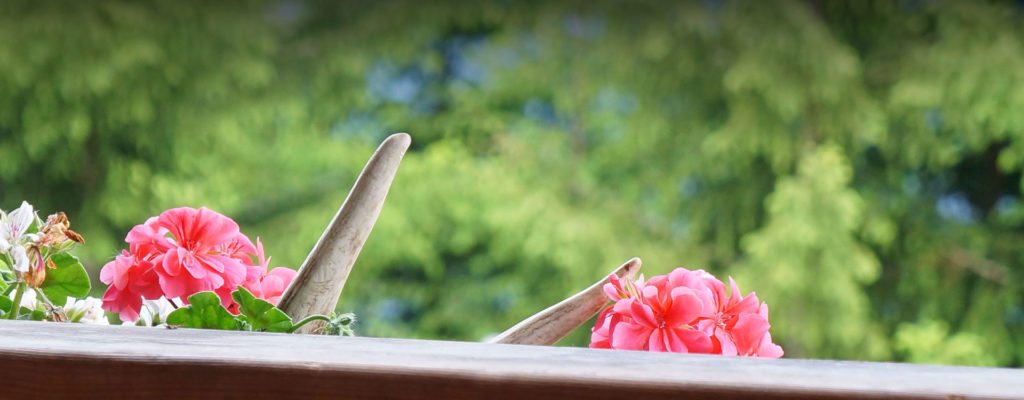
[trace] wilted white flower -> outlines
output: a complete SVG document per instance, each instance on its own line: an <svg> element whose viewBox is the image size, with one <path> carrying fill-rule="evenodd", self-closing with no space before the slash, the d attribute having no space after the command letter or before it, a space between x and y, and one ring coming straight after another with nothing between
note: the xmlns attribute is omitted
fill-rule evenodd
<svg viewBox="0 0 1024 400"><path fill-rule="evenodd" d="M122 325L131 326L158 326L164 324L168 315L175 310L174 306L163 296L156 300L144 300L142 309L140 310L139 317L135 322L123 322ZM173 299L178 303L178 298Z"/></svg>
<svg viewBox="0 0 1024 400"><path fill-rule="evenodd" d="M65 314L70 322L77 322L85 324L91 324L108 325L109 323L102 308L102 300L93 297L89 297L79 300L69 296L63 309Z"/></svg>

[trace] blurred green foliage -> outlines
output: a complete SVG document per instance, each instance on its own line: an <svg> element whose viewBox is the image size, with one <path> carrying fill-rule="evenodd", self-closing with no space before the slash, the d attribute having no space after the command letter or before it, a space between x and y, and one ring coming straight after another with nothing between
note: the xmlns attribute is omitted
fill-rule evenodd
<svg viewBox="0 0 1024 400"><path fill-rule="evenodd" d="M734 277L771 304L774 335L790 356L1020 366L1024 360L1022 169L1024 165L1024 11L1019 1L971 1L448 2L425 7L413 2L350 3L290 0L235 2L34 2L0 1L0 202L8 208L27 198L43 210L65 210L89 241L82 257L93 273L116 252L128 228L169 207L206 205L236 218L248 234L264 238L276 265L299 266L376 144L391 131L409 131L415 142L338 308L360 314L359 334L479 340L588 285L631 256L644 257L646 274L663 273L680 264ZM563 343L586 344L586 327Z"/></svg>

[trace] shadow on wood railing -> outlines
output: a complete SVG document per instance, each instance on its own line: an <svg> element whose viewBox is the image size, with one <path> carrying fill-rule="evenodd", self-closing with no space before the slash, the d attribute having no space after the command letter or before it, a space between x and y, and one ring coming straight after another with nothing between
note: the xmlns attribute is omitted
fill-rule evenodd
<svg viewBox="0 0 1024 400"><path fill-rule="evenodd" d="M772 398L1024 398L1024 370L788 359L777 360L515 345L301 335L47 323L24 321L0 321L0 362L3 366L1 398L101 398L105 399L202 398L277 399L305 398L398 399L551 399Z"/></svg>

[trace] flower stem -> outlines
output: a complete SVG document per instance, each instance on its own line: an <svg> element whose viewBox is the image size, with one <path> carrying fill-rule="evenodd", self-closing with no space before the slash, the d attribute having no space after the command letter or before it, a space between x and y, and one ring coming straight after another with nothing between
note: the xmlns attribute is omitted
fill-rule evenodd
<svg viewBox="0 0 1024 400"><path fill-rule="evenodd" d="M34 289L38 296L42 299L44 303L51 312L57 316L57 322L68 322L69 320L67 316L62 307L55 306L41 289L36 288Z"/></svg>
<svg viewBox="0 0 1024 400"><path fill-rule="evenodd" d="M25 287L24 283L17 283L17 288L13 302L11 311L7 315L7 319L13 320L17 319L21 306L20 304L23 296Z"/></svg>
<svg viewBox="0 0 1024 400"><path fill-rule="evenodd" d="M293 333L307 324L314 321L319 320L329 322L331 322L331 319L323 315L315 314L307 317L294 324L291 329L288 330L288 333Z"/></svg>

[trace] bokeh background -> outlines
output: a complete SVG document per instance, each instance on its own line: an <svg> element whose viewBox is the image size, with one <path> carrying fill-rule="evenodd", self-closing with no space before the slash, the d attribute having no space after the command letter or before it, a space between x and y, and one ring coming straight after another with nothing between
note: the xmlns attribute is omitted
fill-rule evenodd
<svg viewBox="0 0 1024 400"><path fill-rule="evenodd" d="M771 304L774 335L791 357L858 359L982 365L1020 366L1024 360L1024 204L1020 203L1024 158L1024 1L598 1L350 2L283 0L234 2L174 1L39 2L15 0L0 3L0 207L11 209L27 198L45 213L66 210L89 244L78 251L93 274L121 248L128 229L169 207L206 205L237 219L247 234L265 240L274 265L298 267L343 199L360 168L380 140L393 131L411 132L415 141L338 307L360 314L359 335L480 340L594 282L628 257L642 256L648 276L683 265L734 277ZM561 344L586 345L589 332L584 327Z"/></svg>

